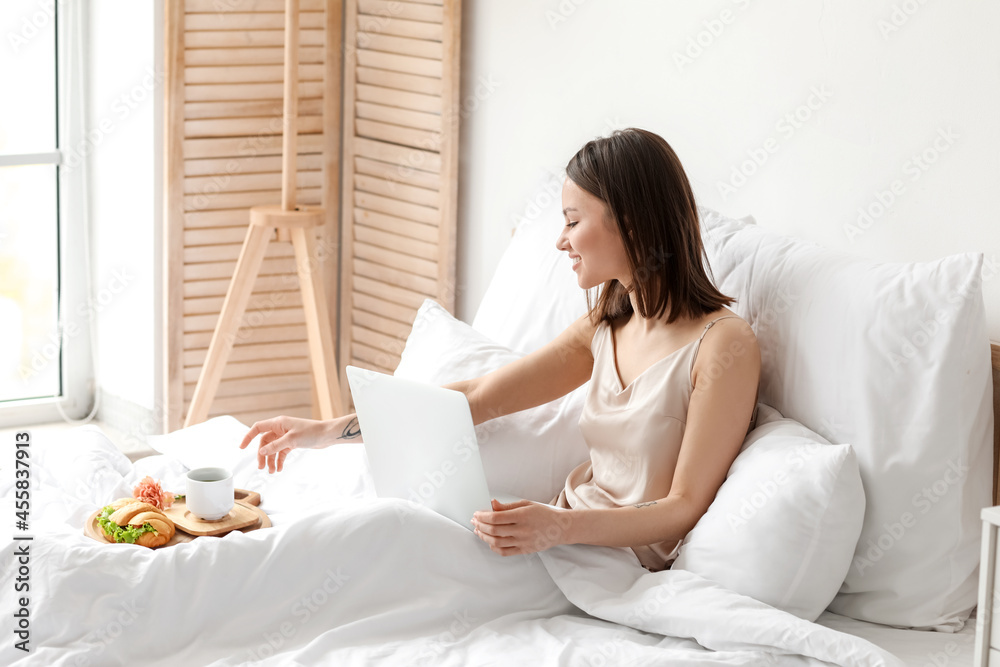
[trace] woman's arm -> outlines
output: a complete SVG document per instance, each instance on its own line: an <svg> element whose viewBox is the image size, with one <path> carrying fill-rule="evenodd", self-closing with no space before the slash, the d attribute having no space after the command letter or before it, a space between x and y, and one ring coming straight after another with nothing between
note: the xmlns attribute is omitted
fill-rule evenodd
<svg viewBox="0 0 1000 667"><path fill-rule="evenodd" d="M690 400L684 435L669 493L666 497L628 507L601 509L564 509L527 501L505 505L494 504L494 512L476 512L477 527L482 538L496 551L505 555L535 552L564 542L626 547L679 541L690 531L712 503L744 441L753 411L760 374L760 352L751 329L744 321L724 320L729 323L716 335L704 338L692 372L693 389Z"/></svg>
<svg viewBox="0 0 1000 667"><path fill-rule="evenodd" d="M466 395L475 424L500 416L526 409L555 399L582 385L590 377L593 361L590 346L595 329L586 315L571 325L553 341L537 351L479 378L450 384L445 387L461 391ZM305 448L317 449L344 442L363 442L356 414L323 421L283 416L256 422L244 437L239 447L245 448L258 434L262 434L257 453L259 470L266 465L270 473L282 470L285 458L292 449Z"/></svg>
<svg viewBox="0 0 1000 667"><path fill-rule="evenodd" d="M285 458L292 449L318 449L345 442L362 443L360 430L356 415L352 413L329 420L316 420L284 416L280 416L254 423L241 442L240 448L246 448L257 435L262 434L257 453L258 469L263 469L266 464L270 473L282 470Z"/></svg>
<svg viewBox="0 0 1000 667"><path fill-rule="evenodd" d="M452 383L444 386L465 393L469 402L474 424L478 424L491 419L534 407L556 399L579 387L590 378L593 366L591 343L596 328L585 314L552 341L536 351L478 378Z"/></svg>

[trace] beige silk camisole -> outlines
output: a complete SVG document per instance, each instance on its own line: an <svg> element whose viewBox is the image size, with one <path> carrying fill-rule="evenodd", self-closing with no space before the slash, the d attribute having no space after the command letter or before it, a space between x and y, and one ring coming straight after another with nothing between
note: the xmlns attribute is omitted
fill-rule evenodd
<svg viewBox="0 0 1000 667"><path fill-rule="evenodd" d="M718 317L706 325L699 338L652 364L627 386L623 387L616 366L613 335L608 322L598 324L591 346L594 362L592 377L579 425L591 458L571 471L561 492L550 504L565 508L616 508L664 498L669 493L684 433L692 387L691 374L701 341L715 322L735 315ZM682 540L632 547L642 566L652 571L665 570L675 559ZM756 401L747 433L755 427L757 419Z"/></svg>

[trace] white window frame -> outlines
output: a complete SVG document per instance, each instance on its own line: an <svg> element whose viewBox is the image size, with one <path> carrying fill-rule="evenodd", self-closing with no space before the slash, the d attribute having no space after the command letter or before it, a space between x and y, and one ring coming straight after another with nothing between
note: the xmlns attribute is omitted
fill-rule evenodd
<svg viewBox="0 0 1000 667"><path fill-rule="evenodd" d="M75 332L74 336L63 336L60 364L61 396L18 400L0 403L0 427L20 427L49 422L74 420L88 417L92 413L96 398L92 344L92 321L85 317L89 285L86 180L87 162L83 159L78 167L70 170L57 169L59 259L58 314L61 332ZM51 152L2 156L0 162L2 166L47 164L62 165L65 153L63 146L79 146L85 135L86 119L82 110L86 108L83 93L86 89L85 71L86 39L86 3L58 2L52 5L56 25L58 150Z"/></svg>

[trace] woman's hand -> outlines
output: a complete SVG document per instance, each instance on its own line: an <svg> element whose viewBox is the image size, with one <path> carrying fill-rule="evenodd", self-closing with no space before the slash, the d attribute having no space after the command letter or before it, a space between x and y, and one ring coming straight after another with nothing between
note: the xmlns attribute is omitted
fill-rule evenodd
<svg viewBox="0 0 1000 667"><path fill-rule="evenodd" d="M569 538L570 516L567 510L550 505L526 500L505 504L492 499L493 512L481 511L475 513L472 522L479 537L490 546L491 550L503 556L534 553L548 549L559 544L571 543Z"/></svg>
<svg viewBox="0 0 1000 667"><path fill-rule="evenodd" d="M332 420L323 421L281 416L255 423L244 437L240 445L241 449L246 448L258 434L262 434L257 450L258 469L263 469L266 462L269 472L282 471L285 458L292 449L318 449L327 447L339 441L361 442L356 416L352 414Z"/></svg>

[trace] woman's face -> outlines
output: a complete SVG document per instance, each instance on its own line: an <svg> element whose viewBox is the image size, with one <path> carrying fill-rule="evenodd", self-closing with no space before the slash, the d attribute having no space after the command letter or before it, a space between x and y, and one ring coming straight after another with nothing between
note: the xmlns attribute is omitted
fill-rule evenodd
<svg viewBox="0 0 1000 667"><path fill-rule="evenodd" d="M565 226L557 241L557 248L567 252L574 262L573 269L577 274L578 283L581 288L588 289L612 279L617 279L627 288L631 281L626 253L619 233L604 202L580 187L567 177L562 190L562 201Z"/></svg>

